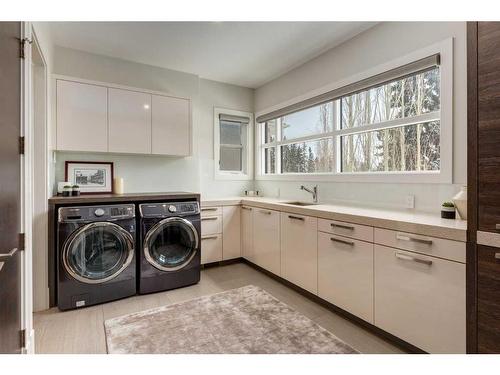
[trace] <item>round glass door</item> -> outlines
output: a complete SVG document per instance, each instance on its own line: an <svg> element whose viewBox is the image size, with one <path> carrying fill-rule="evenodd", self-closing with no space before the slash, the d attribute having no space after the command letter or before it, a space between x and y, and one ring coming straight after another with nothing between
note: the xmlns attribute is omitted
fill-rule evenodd
<svg viewBox="0 0 500 375"><path fill-rule="evenodd" d="M194 226L188 221L182 218L168 218L159 222L147 232L144 242L144 254L149 263L160 270L167 271L174 271L182 268L192 260L196 253L198 246L198 235Z"/></svg>
<svg viewBox="0 0 500 375"><path fill-rule="evenodd" d="M97 222L88 224L80 228L72 234L66 243L63 252L63 263L66 270L72 277L82 282L94 284L101 283L112 279L117 276L131 263L134 253L133 239L132 235L121 227L113 223L105 222Z"/></svg>

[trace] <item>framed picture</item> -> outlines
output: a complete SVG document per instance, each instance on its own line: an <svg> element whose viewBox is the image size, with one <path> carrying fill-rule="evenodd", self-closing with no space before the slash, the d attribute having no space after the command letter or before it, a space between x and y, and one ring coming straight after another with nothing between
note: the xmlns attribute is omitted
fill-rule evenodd
<svg viewBox="0 0 500 375"><path fill-rule="evenodd" d="M73 185L79 185L81 194L96 194L113 193L113 162L96 162L74 161L65 161L65 181L69 182Z"/></svg>

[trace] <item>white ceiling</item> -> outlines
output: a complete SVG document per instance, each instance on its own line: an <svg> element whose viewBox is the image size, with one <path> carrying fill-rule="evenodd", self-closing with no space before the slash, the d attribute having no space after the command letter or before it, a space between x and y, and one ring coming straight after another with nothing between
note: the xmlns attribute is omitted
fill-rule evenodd
<svg viewBox="0 0 500 375"><path fill-rule="evenodd" d="M61 46L124 59L198 75L203 78L249 87L256 88L298 66L367 29L373 26L374 22L52 22L50 25L55 44Z"/></svg>

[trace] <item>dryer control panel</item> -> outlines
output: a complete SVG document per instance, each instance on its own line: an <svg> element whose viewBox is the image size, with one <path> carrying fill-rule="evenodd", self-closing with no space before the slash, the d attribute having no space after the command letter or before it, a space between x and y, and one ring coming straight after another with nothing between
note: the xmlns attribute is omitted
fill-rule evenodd
<svg viewBox="0 0 500 375"><path fill-rule="evenodd" d="M186 216L195 215L199 214L199 203L196 201L185 201L183 202L176 202L154 203L148 203L140 204L139 207L140 216L144 218L161 218L175 216Z"/></svg>
<svg viewBox="0 0 500 375"><path fill-rule="evenodd" d="M106 221L113 221L134 218L135 216L135 206L132 204L124 204L120 205L87 206L71 207L60 207L58 213L58 222L83 222Z"/></svg>

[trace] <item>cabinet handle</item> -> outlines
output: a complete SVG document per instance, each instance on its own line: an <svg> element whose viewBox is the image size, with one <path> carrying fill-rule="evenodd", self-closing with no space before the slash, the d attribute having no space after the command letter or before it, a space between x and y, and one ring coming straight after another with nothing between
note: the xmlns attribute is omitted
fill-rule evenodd
<svg viewBox="0 0 500 375"><path fill-rule="evenodd" d="M337 238L331 237L331 241L340 243L345 244L350 246L354 246L355 244L355 243L351 241L343 240Z"/></svg>
<svg viewBox="0 0 500 375"><path fill-rule="evenodd" d="M355 228L352 226L338 224L332 223L330 224L332 228L333 228L337 227L338 228L350 230L354 230Z"/></svg>
<svg viewBox="0 0 500 375"><path fill-rule="evenodd" d="M295 216L291 215L288 215L288 218L296 220L304 221L305 219L302 217Z"/></svg>
<svg viewBox="0 0 500 375"><path fill-rule="evenodd" d="M406 235L402 235L404 234L397 233L396 235L396 239L399 240L405 241L414 242L420 243L428 245L432 245L432 240L413 237Z"/></svg>
<svg viewBox="0 0 500 375"><path fill-rule="evenodd" d="M201 218L201 221L210 220L218 220L218 217L204 217L206 218Z"/></svg>
<svg viewBox="0 0 500 375"><path fill-rule="evenodd" d="M217 236L205 236L207 237L202 237L201 240L207 240L216 239L219 237Z"/></svg>
<svg viewBox="0 0 500 375"><path fill-rule="evenodd" d="M216 207L211 207L203 208L202 206L201 211L216 211L219 209Z"/></svg>
<svg viewBox="0 0 500 375"><path fill-rule="evenodd" d="M273 212L269 211L260 210L260 212L264 214L271 215L272 213Z"/></svg>
<svg viewBox="0 0 500 375"><path fill-rule="evenodd" d="M241 208L246 210L250 210L251 212L252 208L250 207L248 207L242 206Z"/></svg>
<svg viewBox="0 0 500 375"><path fill-rule="evenodd" d="M410 256L402 253L396 252L395 253L396 258L403 260L413 261L419 263L425 264L426 265L431 266L433 262L430 260L422 259Z"/></svg>
<svg viewBox="0 0 500 375"><path fill-rule="evenodd" d="M13 257L18 250L18 248L12 248L8 253L0 254L0 260L4 259L7 260L9 258Z"/></svg>

